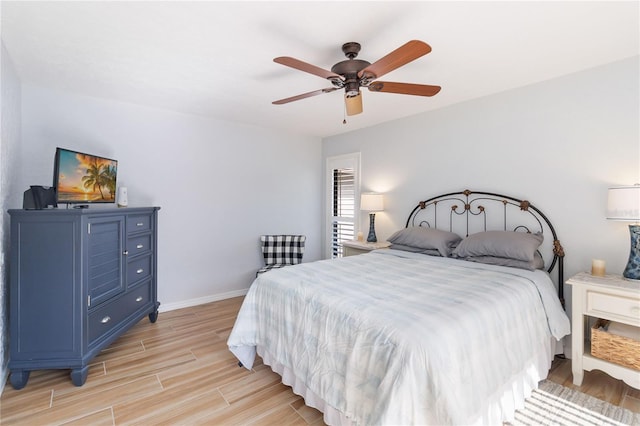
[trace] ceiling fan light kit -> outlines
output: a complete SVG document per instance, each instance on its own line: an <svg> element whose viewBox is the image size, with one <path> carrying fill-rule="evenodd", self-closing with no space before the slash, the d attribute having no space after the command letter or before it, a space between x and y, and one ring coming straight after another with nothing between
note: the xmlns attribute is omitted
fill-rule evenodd
<svg viewBox="0 0 640 426"><path fill-rule="evenodd" d="M349 93L345 93L344 98L345 96L345 100L346 114L349 116L357 115L363 112L363 108L362 97L361 92L358 91L357 95L350 95Z"/></svg>
<svg viewBox="0 0 640 426"><path fill-rule="evenodd" d="M334 86L274 101L273 104L279 105L341 89L345 90L345 104L347 115L355 115L363 112L361 87L366 87L373 92L382 92L421 96L432 96L440 92L441 86L392 82L374 81L381 76L398 68L430 52L432 48L427 44L418 40L412 40L373 63L356 58L361 48L360 44L356 42L345 43L342 47L342 51L348 59L337 63L329 71L294 58L288 57L276 57L274 62L327 79Z"/></svg>

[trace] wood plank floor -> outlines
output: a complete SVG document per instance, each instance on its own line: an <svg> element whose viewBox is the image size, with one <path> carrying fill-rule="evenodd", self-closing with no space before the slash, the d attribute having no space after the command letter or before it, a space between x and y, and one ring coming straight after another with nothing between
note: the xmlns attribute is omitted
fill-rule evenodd
<svg viewBox="0 0 640 426"><path fill-rule="evenodd" d="M0 425L157 425L242 424L265 425L323 425L322 413L305 405L303 400L280 382L280 377L259 361L252 371L237 367L237 361L227 349L226 342L243 298L235 298L189 308L161 313L155 325L143 320L97 357L92 365L85 386L75 388L70 381L68 371L45 370L32 372L27 386L18 392L6 383L0 402ZM584 384L578 390L640 413L640 392L601 372L585 372ZM555 360L550 375L551 380L572 388L570 360Z"/></svg>

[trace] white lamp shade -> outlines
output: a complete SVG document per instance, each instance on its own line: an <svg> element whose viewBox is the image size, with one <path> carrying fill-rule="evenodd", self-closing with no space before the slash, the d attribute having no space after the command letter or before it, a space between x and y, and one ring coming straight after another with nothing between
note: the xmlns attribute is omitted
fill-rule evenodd
<svg viewBox="0 0 640 426"><path fill-rule="evenodd" d="M376 211L383 211L384 209L383 198L383 194L370 193L368 194L361 194L361 204L360 206L361 210L373 212Z"/></svg>
<svg viewBox="0 0 640 426"><path fill-rule="evenodd" d="M636 185L632 186L625 186L609 188L608 193L607 213L606 215L607 219L615 220L640 221L640 185Z"/></svg>

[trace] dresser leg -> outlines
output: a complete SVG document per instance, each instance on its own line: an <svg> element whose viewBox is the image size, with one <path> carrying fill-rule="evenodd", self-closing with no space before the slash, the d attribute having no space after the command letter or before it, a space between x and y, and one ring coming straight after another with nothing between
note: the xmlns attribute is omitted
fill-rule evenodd
<svg viewBox="0 0 640 426"><path fill-rule="evenodd" d="M29 370L11 370L10 377L10 381L14 389L19 390L25 387L29 378L30 372Z"/></svg>
<svg viewBox="0 0 640 426"><path fill-rule="evenodd" d="M73 369L70 374L71 379L72 383L76 386L83 386L86 381L88 374L89 366L87 366L77 369Z"/></svg>
<svg viewBox="0 0 640 426"><path fill-rule="evenodd" d="M156 300L154 310L148 316L149 320L151 323L155 323L158 317L158 309L160 305L160 302Z"/></svg>

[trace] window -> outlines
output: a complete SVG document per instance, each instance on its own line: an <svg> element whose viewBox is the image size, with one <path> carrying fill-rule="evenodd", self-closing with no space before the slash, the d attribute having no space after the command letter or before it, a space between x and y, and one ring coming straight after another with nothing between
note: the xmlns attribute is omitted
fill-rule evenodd
<svg viewBox="0 0 640 426"><path fill-rule="evenodd" d="M357 224L356 220L359 203L359 170L360 154L350 154L337 157L331 157L327 159L328 218L327 237L327 257L332 258L342 257L343 253L342 242L355 239Z"/></svg>

